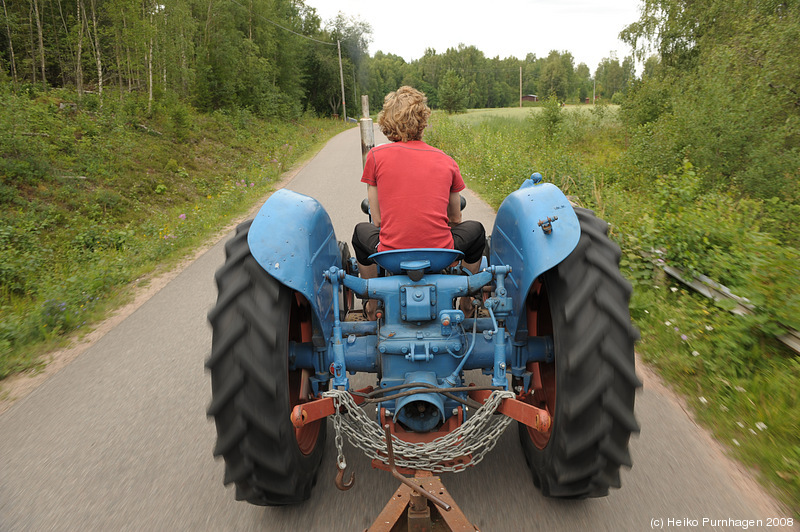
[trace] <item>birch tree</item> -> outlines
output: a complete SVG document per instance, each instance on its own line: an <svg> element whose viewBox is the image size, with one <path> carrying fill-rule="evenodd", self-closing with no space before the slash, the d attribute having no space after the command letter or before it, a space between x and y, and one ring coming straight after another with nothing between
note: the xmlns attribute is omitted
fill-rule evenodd
<svg viewBox="0 0 800 532"><path fill-rule="evenodd" d="M36 25L38 37L39 53L41 64L41 73L43 86L47 87L46 70L45 55L43 35L42 22L39 11L38 0L30 0L32 7L34 16L36 20Z"/></svg>
<svg viewBox="0 0 800 532"><path fill-rule="evenodd" d="M17 85L17 76L16 65L11 28L8 12L5 0L2 0L4 15L5 23L9 46L10 56L10 62L12 75L12 79L15 86Z"/></svg>

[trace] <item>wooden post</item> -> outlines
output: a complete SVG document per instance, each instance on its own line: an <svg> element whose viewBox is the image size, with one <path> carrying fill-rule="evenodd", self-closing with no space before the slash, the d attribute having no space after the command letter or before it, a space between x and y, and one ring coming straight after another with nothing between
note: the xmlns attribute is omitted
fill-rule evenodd
<svg viewBox="0 0 800 532"><path fill-rule="evenodd" d="M362 95L361 99L362 107L362 118L368 118L370 117L369 112L369 102L368 95Z"/></svg>
<svg viewBox="0 0 800 532"><path fill-rule="evenodd" d="M373 122L369 115L369 108L368 95L362 95L362 117L360 120L361 140L362 158L362 168L365 166L367 154L375 146L374 137Z"/></svg>
<svg viewBox="0 0 800 532"><path fill-rule="evenodd" d="M519 107L522 108L522 66L520 66L519 83L519 90L520 96L519 103Z"/></svg>

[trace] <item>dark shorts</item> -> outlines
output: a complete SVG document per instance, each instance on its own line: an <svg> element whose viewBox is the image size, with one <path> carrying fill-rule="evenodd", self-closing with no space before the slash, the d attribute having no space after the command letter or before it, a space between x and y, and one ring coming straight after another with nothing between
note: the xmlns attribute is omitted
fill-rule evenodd
<svg viewBox="0 0 800 532"><path fill-rule="evenodd" d="M479 222L470 220L451 227L455 249L463 252L465 263L477 263L483 254L486 240L484 226ZM376 252L379 241L379 229L369 222L363 222L356 225L352 240L353 248L358 262L364 265L370 265L375 262L368 257Z"/></svg>

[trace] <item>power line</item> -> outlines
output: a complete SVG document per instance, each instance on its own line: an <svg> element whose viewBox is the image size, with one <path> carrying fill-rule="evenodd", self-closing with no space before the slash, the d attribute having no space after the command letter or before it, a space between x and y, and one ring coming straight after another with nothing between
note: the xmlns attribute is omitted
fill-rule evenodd
<svg viewBox="0 0 800 532"><path fill-rule="evenodd" d="M328 45L332 46L336 46L338 44L323 41L301 34L291 29L287 28L276 22L271 20L264 16L259 13L255 13L255 15L280 28L293 34L304 38L320 44ZM228 0L232 3L244 9L248 10L248 8L242 5L234 0Z"/></svg>

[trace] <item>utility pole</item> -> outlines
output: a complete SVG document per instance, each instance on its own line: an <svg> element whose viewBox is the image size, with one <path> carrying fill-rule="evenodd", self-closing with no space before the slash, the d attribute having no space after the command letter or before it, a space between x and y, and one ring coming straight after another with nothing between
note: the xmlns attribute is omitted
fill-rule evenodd
<svg viewBox="0 0 800 532"><path fill-rule="evenodd" d="M343 73L340 42L341 41L337 40L338 55L339 63L340 76L341 88L342 104L343 110L343 119L346 123L347 120L345 98L345 91Z"/></svg>
<svg viewBox="0 0 800 532"><path fill-rule="evenodd" d="M353 67L353 78L354 82L353 89L354 95L353 106L358 101L357 94L357 80L354 65ZM363 101L362 104L363 106Z"/></svg>

